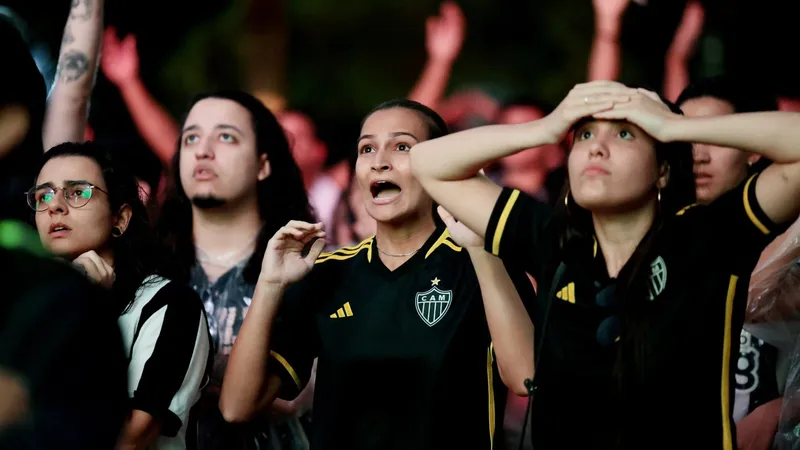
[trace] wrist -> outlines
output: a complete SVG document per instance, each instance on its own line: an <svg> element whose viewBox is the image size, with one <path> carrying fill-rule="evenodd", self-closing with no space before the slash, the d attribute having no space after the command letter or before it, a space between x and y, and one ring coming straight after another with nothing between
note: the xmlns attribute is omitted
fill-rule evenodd
<svg viewBox="0 0 800 450"><path fill-rule="evenodd" d="M686 140L681 137L681 126L686 118L685 116L676 115L664 120L659 138L659 140L666 143Z"/></svg>
<svg viewBox="0 0 800 450"><path fill-rule="evenodd" d="M523 147L524 148L531 148L543 145L550 145L559 144L569 131L565 124L561 123L550 114L541 119L524 124L528 135L539 136L539 144Z"/></svg>
<svg viewBox="0 0 800 450"><path fill-rule="evenodd" d="M427 62L427 66L434 69L441 70L449 70L452 66L456 58L455 57L438 55L429 55Z"/></svg>
<svg viewBox="0 0 800 450"><path fill-rule="evenodd" d="M487 252L485 251L484 246L485 245L482 241L480 245L471 246L467 246L463 247L467 251L470 256L480 256L487 255L492 256Z"/></svg>
<svg viewBox="0 0 800 450"><path fill-rule="evenodd" d="M289 284L284 281L280 280L274 280L267 277L263 275L259 275L256 285L260 288L266 292L276 293L281 294L285 291Z"/></svg>
<svg viewBox="0 0 800 450"><path fill-rule="evenodd" d="M127 78L120 79L115 83L120 91L123 93L125 93L136 90L137 88L141 86L141 81L138 74Z"/></svg>
<svg viewBox="0 0 800 450"><path fill-rule="evenodd" d="M604 16L596 15L595 20L595 38L597 39L611 41L617 41L620 33L620 22L618 18L614 17L609 18Z"/></svg>

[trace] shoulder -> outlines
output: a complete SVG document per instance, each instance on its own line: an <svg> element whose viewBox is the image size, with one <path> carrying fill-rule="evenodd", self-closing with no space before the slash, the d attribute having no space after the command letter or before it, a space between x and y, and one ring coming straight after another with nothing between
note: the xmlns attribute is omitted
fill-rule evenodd
<svg viewBox="0 0 800 450"><path fill-rule="evenodd" d="M327 267L334 265L338 265L350 263L359 260L356 258L366 258L369 263L373 257L372 246L374 240L374 236L368 238L356 245L342 248L329 252L322 253L315 261L315 270L319 270L320 265Z"/></svg>
<svg viewBox="0 0 800 450"><path fill-rule="evenodd" d="M135 304L139 304L142 309L154 312L166 306L189 312L203 309L202 303L197 293L189 286L160 276L152 275L144 280L137 292Z"/></svg>

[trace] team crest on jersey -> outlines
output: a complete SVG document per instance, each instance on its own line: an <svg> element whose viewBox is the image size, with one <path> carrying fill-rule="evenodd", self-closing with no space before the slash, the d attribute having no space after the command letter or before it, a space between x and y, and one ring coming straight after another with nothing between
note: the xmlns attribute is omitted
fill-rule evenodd
<svg viewBox="0 0 800 450"><path fill-rule="evenodd" d="M442 319L448 311L452 301L452 291L448 290L443 290L438 287L440 280L436 278L432 281L432 287L428 290L424 292L420 292L416 293L415 302L416 310L421 319L431 328Z"/></svg>
<svg viewBox="0 0 800 450"><path fill-rule="evenodd" d="M651 264L651 273L649 281L649 290L650 300L654 300L664 289L666 287L667 279L667 267L664 259L659 255Z"/></svg>

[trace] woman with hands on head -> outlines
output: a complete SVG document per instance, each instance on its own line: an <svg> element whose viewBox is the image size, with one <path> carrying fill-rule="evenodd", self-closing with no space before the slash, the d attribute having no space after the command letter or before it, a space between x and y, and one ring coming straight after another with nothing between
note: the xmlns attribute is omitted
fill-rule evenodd
<svg viewBox="0 0 800 450"><path fill-rule="evenodd" d="M314 358L318 358L314 403L313 448L389 449L491 448L502 420L505 394L499 380L519 395L528 394L524 381L533 374L533 327L523 301L535 298L532 286L522 270L507 272L503 262L483 250L483 240L442 210L443 223L434 219L434 203L411 173L409 150L421 142L446 134L446 126L436 113L415 101L397 100L380 105L363 120L355 170L358 187L369 214L377 221L377 234L354 246L323 254L323 225L291 221L277 233L268 245L256 291L228 364L219 405L227 420L242 423L266 408L276 396L292 399L308 380Z"/></svg>
<svg viewBox="0 0 800 450"><path fill-rule="evenodd" d="M413 172L433 199L485 239L488 252L524 263L539 282L539 298L534 313L537 353L532 436L536 450L565 447L578 448L735 448L731 401L738 331L742 326L749 276L764 246L797 216L800 204L800 152L795 145L800 137L800 114L759 113L687 118L652 93L605 80L575 86L554 112L540 120L526 124L477 128L419 144L411 151ZM572 131L573 137L568 158L568 183L554 212L521 192L497 186L477 173L483 166L523 149L560 141ZM690 141L735 147L763 155L778 162L706 206L695 206ZM681 433L661 430L680 416Z"/></svg>
<svg viewBox="0 0 800 450"><path fill-rule="evenodd" d="M35 222L43 245L54 254L74 263L92 280L110 290L114 304L110 305L119 315L118 321L128 362L128 392L131 404L131 412L117 448L184 449L189 410L200 397L200 390L205 381L211 346L203 305L197 295L191 288L159 276L159 264L164 257L157 251L135 178L108 150L93 143L63 143L49 150L45 155L34 186L27 193L28 204L35 212Z"/></svg>

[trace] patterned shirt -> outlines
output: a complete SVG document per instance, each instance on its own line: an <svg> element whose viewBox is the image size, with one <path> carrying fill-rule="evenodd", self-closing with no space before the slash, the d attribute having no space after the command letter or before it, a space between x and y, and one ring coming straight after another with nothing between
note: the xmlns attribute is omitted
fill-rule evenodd
<svg viewBox="0 0 800 450"><path fill-rule="evenodd" d="M190 285L203 301L215 350L214 360L210 383L197 407L193 412L193 418L197 423L196 434L191 442L187 435L187 444L199 450L225 450L230 449L265 450L308 450L308 442L299 420L293 417L281 418L273 416L267 421L264 415L246 424L230 424L225 422L217 406L221 387L229 356L253 297L255 286L244 279L243 273L248 260L246 259L225 273L212 283L199 262L195 262L190 275Z"/></svg>

